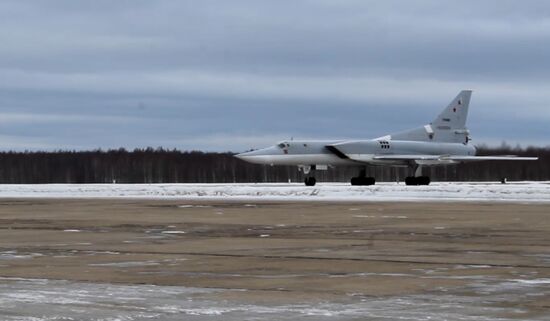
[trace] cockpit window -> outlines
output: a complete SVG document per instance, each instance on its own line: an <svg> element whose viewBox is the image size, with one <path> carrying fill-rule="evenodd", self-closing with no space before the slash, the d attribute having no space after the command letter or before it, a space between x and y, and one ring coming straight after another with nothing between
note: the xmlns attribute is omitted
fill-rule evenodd
<svg viewBox="0 0 550 321"><path fill-rule="evenodd" d="M290 145L286 142L282 142L277 145L279 148L285 149L283 148L288 148L289 146Z"/></svg>

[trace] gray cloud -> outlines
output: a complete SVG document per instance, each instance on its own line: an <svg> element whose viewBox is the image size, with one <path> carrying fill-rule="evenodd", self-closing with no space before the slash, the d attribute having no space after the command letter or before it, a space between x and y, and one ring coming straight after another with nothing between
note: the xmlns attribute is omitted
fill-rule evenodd
<svg viewBox="0 0 550 321"><path fill-rule="evenodd" d="M315 1L58 1L4 1L0 3L0 115L0 141L4 149L36 149L159 146L213 150L243 150L290 137L326 138L369 137L403 129L430 121L457 92L464 88L474 89L470 125L477 142L499 143L504 140L526 144L545 144L550 131L546 124L550 117L548 84L550 80L550 5L545 1Z"/></svg>

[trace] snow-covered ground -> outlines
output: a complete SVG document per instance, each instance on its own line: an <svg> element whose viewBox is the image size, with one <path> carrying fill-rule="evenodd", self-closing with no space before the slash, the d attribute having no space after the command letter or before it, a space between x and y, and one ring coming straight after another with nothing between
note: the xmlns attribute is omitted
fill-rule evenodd
<svg viewBox="0 0 550 321"><path fill-rule="evenodd" d="M407 186L402 183L379 183L374 186L351 186L345 183L321 183L313 187L307 187L302 184L292 183L248 184L55 184L33 185L0 185L0 198L133 198L156 199L209 200L234 200L309 201L479 201L530 202L550 202L550 182L515 182L506 184L479 182L458 183L454 182L439 182L426 186Z"/></svg>
<svg viewBox="0 0 550 321"><path fill-rule="evenodd" d="M549 292L549 279L512 280L496 281L484 277L471 280L472 284L463 288L442 288L433 293L410 295L371 297L356 293L347 295L337 302L298 303L290 305L276 304L260 304L239 300L220 300L215 296L229 290L192 288L173 286L134 285L74 282L57 280L0 278L0 320L27 321L79 320L85 321L146 320L188 320L199 321L222 320L226 321L259 320L278 320L282 321L299 320L381 320L469 320L501 321L516 320L549 320L540 309L537 314L529 314L529 305L513 304L518 298L533 297L542 297Z"/></svg>

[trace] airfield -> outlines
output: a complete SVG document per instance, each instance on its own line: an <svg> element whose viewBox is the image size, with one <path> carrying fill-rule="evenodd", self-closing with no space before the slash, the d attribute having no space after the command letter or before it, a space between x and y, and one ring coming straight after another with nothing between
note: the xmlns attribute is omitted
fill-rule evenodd
<svg viewBox="0 0 550 321"><path fill-rule="evenodd" d="M89 185L0 185L0 320L379 320L549 320L550 313L550 182L520 182L511 184L481 183L438 183L428 186L407 186L393 182L361 187L344 184L322 184L308 188L299 184L174 184L130 185L109 184Z"/></svg>

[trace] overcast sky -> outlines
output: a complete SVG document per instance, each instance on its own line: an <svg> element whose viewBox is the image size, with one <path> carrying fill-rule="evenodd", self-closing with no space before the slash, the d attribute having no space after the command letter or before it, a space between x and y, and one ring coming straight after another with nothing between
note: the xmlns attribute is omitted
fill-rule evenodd
<svg viewBox="0 0 550 321"><path fill-rule="evenodd" d="M499 145L504 140L511 144L548 146L550 142L550 1L391 1L339 0L239 1L59 0L43 1L1 0L0 5L0 150L35 150L155 147L217 151L241 151L265 146L289 138L371 138L428 123L461 89L473 89L469 124L475 144Z"/></svg>

